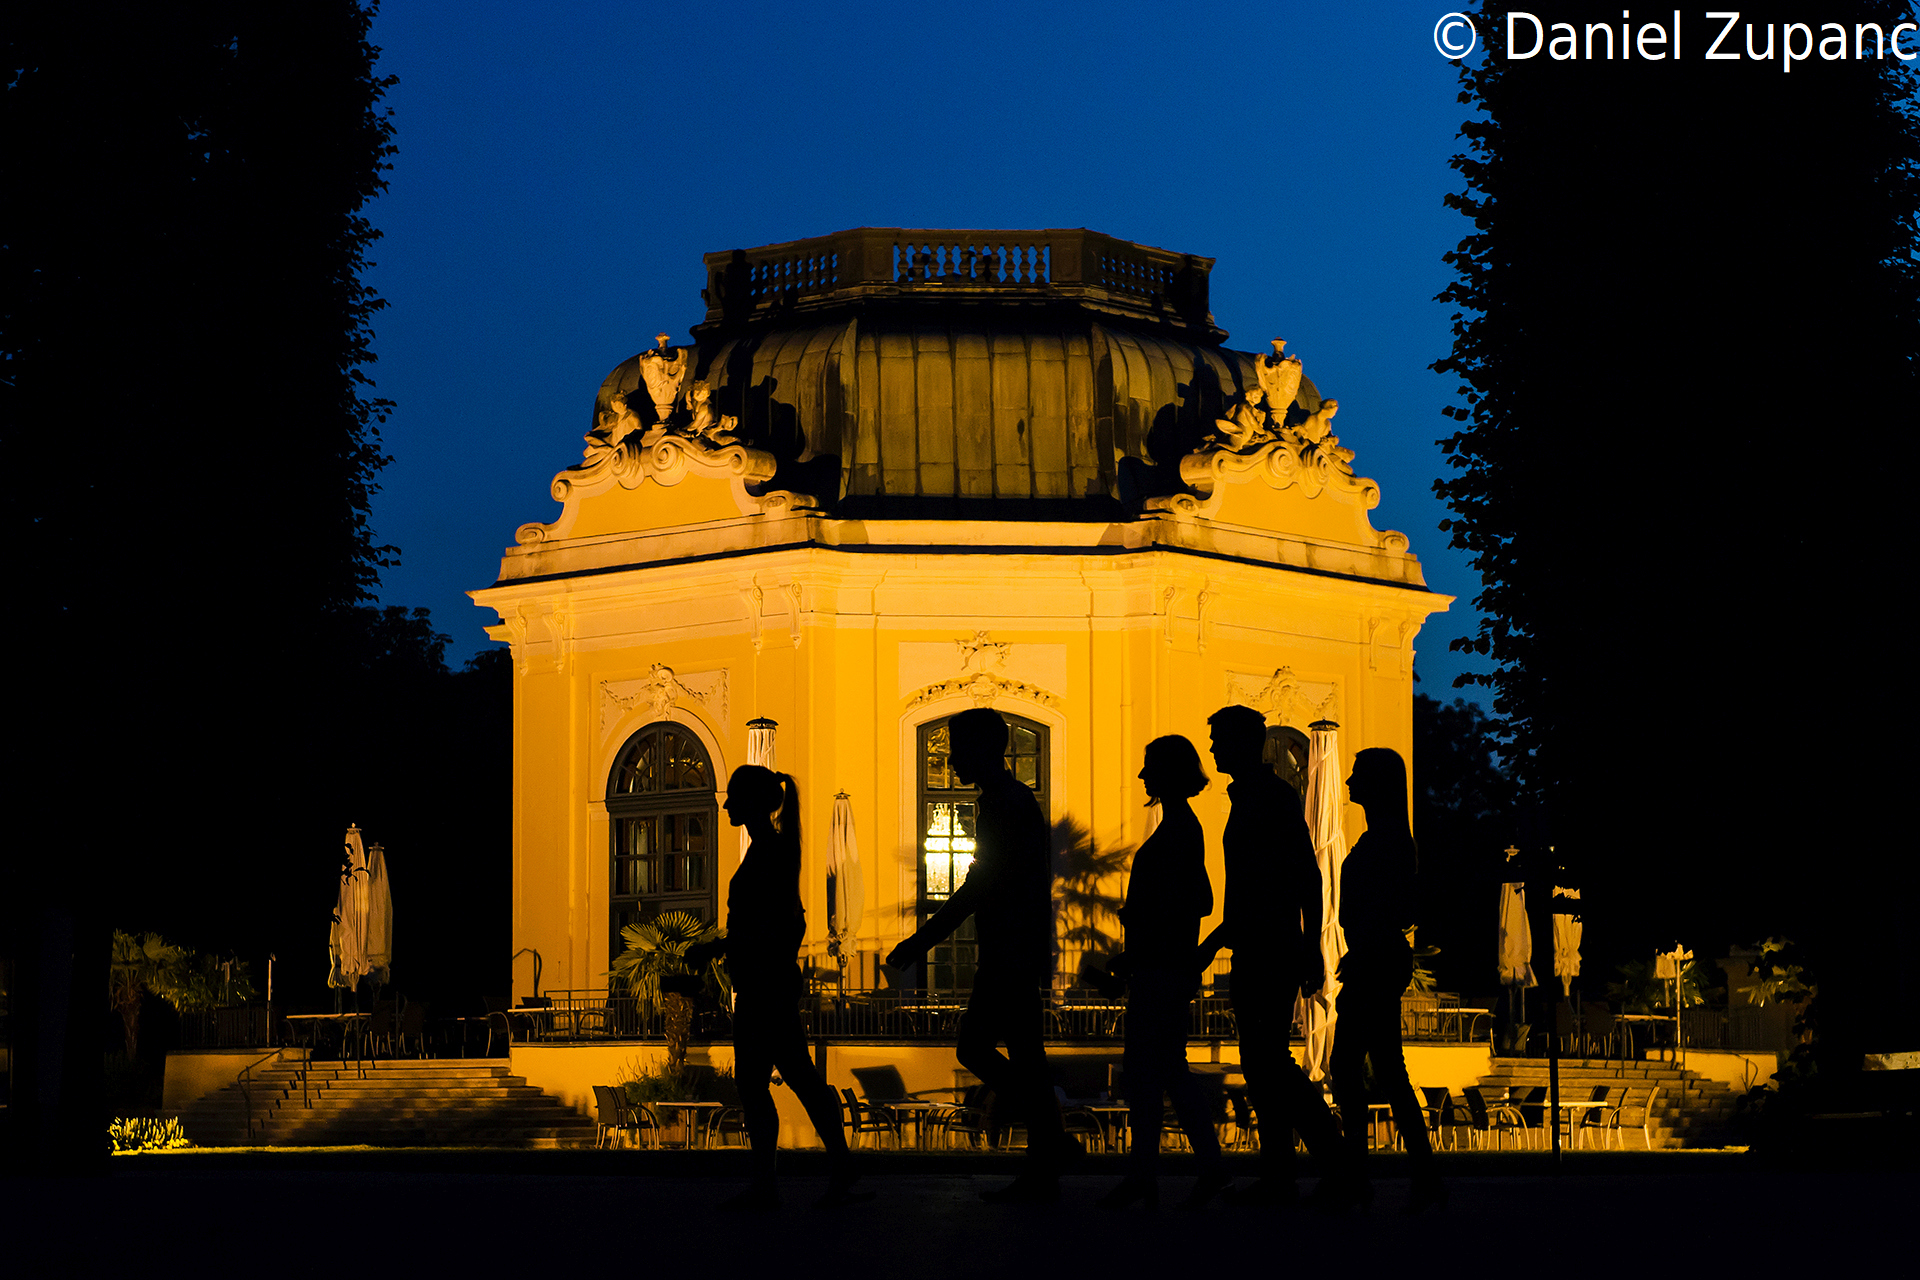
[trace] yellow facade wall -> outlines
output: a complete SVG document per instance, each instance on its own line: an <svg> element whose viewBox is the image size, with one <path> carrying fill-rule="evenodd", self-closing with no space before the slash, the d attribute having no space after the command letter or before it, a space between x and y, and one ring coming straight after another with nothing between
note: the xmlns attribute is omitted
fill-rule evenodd
<svg viewBox="0 0 1920 1280"><path fill-rule="evenodd" d="M571 526L594 532L510 552L499 582L473 596L501 618L489 632L514 645L513 945L515 995L541 991L604 989L610 956L608 776L621 746L644 725L666 718L691 728L707 748L720 784L746 757L746 721L761 715L779 721L777 761L801 786L807 950L818 958L825 948L825 866L834 796L845 791L853 806L864 888L850 979L872 983L874 961L916 925L915 727L982 702L1049 726L1052 816L1077 819L1104 845L1137 845L1149 827L1136 775L1145 743L1168 732L1187 735L1206 757L1208 714L1237 701L1302 730L1322 716L1338 721L1343 771L1361 747L1390 746L1411 759L1412 645L1424 618L1450 601L1423 588L1414 559L1371 530L1352 496L1235 487L1235 528L1168 519L1110 526L934 521L871 523L772 515L672 526L675 515L717 515L739 496L728 481L690 477L667 490L653 484L570 501ZM1255 561L1200 549L1280 534L1358 574ZM1225 780L1196 800L1219 899ZM719 909L740 852L739 834L722 829L718 841ZM646 684L664 666L676 680L665 699L647 697ZM1362 811L1347 807L1348 840L1363 832Z"/></svg>

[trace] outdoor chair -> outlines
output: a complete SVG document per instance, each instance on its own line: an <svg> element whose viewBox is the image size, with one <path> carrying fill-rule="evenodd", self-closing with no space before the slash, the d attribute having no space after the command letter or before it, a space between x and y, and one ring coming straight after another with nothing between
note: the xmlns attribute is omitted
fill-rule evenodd
<svg viewBox="0 0 1920 1280"><path fill-rule="evenodd" d="M1509 1090L1508 1104L1516 1106L1519 1110L1524 1124L1529 1132L1540 1134L1544 1143L1545 1133L1545 1105L1549 1090L1543 1086L1534 1086L1521 1091L1516 1098L1514 1089Z"/></svg>
<svg viewBox="0 0 1920 1280"><path fill-rule="evenodd" d="M1104 1153L1106 1145L1106 1134L1097 1117L1085 1107L1070 1107L1062 1109L1062 1124L1064 1132L1090 1150L1097 1144Z"/></svg>
<svg viewBox="0 0 1920 1280"><path fill-rule="evenodd" d="M1607 1131L1615 1137L1617 1147L1624 1147L1623 1130L1636 1129L1642 1133L1644 1149L1651 1150L1650 1131L1654 1101L1659 1091L1658 1085L1649 1088L1645 1096L1636 1101L1632 1088L1624 1088L1622 1097L1617 1104L1607 1109ZM1630 1110L1638 1113L1638 1123L1630 1123L1627 1114Z"/></svg>
<svg viewBox="0 0 1920 1280"><path fill-rule="evenodd" d="M595 1085L591 1087L595 1098L596 1120L596 1148L610 1145L615 1134L622 1130L623 1110L616 1098L615 1086Z"/></svg>
<svg viewBox="0 0 1920 1280"><path fill-rule="evenodd" d="M1579 1035L1579 1020L1572 1007L1567 1001L1563 1000L1556 1004L1554 1011L1554 1034L1559 1038L1561 1056L1571 1057Z"/></svg>
<svg viewBox="0 0 1920 1280"><path fill-rule="evenodd" d="M1222 1127L1221 1146L1223 1150L1258 1150L1257 1131L1245 1088L1230 1088L1225 1091L1230 1113L1230 1124Z"/></svg>
<svg viewBox="0 0 1920 1280"><path fill-rule="evenodd" d="M363 1035L363 1055L370 1058L376 1056L384 1045L389 1057L393 1056L394 1006L391 1001L381 1001L376 1004Z"/></svg>
<svg viewBox="0 0 1920 1280"><path fill-rule="evenodd" d="M1489 1103L1485 1098L1483 1090L1476 1085L1463 1088L1463 1096L1467 1106L1469 1141L1470 1147L1476 1134L1483 1146L1491 1139L1497 1148L1504 1148L1504 1136L1509 1133L1517 1135L1517 1145L1524 1148L1527 1144L1527 1125L1520 1108L1510 1103Z"/></svg>
<svg viewBox="0 0 1920 1280"><path fill-rule="evenodd" d="M714 1112L708 1126L707 1143L708 1147L744 1146L751 1145L746 1125L744 1108L730 1104ZM739 1142L728 1142L729 1136L737 1137Z"/></svg>
<svg viewBox="0 0 1920 1280"><path fill-rule="evenodd" d="M408 1001L402 1011L397 1032L397 1055L406 1053L410 1043L416 1057L427 1057L424 1033L429 1005L422 1001Z"/></svg>
<svg viewBox="0 0 1920 1280"><path fill-rule="evenodd" d="M658 1149L662 1144L662 1128L657 1114L646 1104L632 1102L623 1086L613 1086L614 1095L620 1117L620 1127L623 1132L641 1145Z"/></svg>
<svg viewBox="0 0 1920 1280"><path fill-rule="evenodd" d="M1425 1116L1433 1149L1441 1150L1458 1144L1457 1129L1462 1127L1456 1114L1449 1089L1441 1087L1421 1087L1419 1091L1426 1101L1422 1109Z"/></svg>
<svg viewBox="0 0 1920 1280"><path fill-rule="evenodd" d="M515 1039L511 1021L504 1012L497 1010L490 1010L487 1015L488 1034L486 1056L493 1057L496 1038L509 1052Z"/></svg>
<svg viewBox="0 0 1920 1280"><path fill-rule="evenodd" d="M1590 1145L1597 1140L1604 1148L1607 1131L1607 1112L1609 1107L1587 1107L1571 1127L1578 1132L1573 1135L1577 1141L1585 1141ZM1612 1104L1621 1091L1619 1086L1594 1085L1588 1101Z"/></svg>
<svg viewBox="0 0 1920 1280"><path fill-rule="evenodd" d="M863 1103L850 1088L843 1088L841 1092L848 1111L850 1126L849 1147L859 1148L861 1134L892 1133L896 1149L902 1144L898 1120L890 1110L874 1104Z"/></svg>
<svg viewBox="0 0 1920 1280"><path fill-rule="evenodd" d="M1583 1003L1582 1012L1583 1036L1585 1043L1585 1052L1590 1056L1609 1058L1613 1056L1614 1041L1622 1025L1606 1003L1601 1001L1588 1001Z"/></svg>
<svg viewBox="0 0 1920 1280"><path fill-rule="evenodd" d="M930 1119L939 1126L943 1149L954 1148L956 1136L962 1141L967 1149L978 1150L989 1145L988 1119L984 1110L970 1106L951 1106L942 1108Z"/></svg>

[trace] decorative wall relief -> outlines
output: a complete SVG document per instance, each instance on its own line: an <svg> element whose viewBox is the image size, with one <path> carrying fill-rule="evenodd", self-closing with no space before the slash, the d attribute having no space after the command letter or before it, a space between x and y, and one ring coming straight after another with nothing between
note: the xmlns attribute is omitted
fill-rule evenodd
<svg viewBox="0 0 1920 1280"><path fill-rule="evenodd" d="M1064 686L1066 675L1064 644L1022 644L994 641L989 632L983 630L943 645L936 642L906 642L899 646L901 690L909 708L954 697L968 697L976 707L989 707L1002 698L1058 708L1060 700L1046 685ZM927 678L943 668L952 672L957 664L957 673L927 682Z"/></svg>
<svg viewBox="0 0 1920 1280"><path fill-rule="evenodd" d="M1305 730L1316 720L1340 720L1337 686L1331 682L1302 681L1290 667L1282 666L1269 675L1229 672L1226 678L1226 694L1228 703L1248 706L1268 716L1269 720Z"/></svg>
<svg viewBox="0 0 1920 1280"><path fill-rule="evenodd" d="M997 676L985 671L970 675L963 675L920 688L908 700L909 708L958 696L969 697L976 707L990 707L999 699L1019 700L1055 708L1061 705L1060 699L1050 692L1024 682Z"/></svg>
<svg viewBox="0 0 1920 1280"><path fill-rule="evenodd" d="M677 704L691 703L700 706L724 729L728 725L729 672L723 668L680 675L664 664L652 664L646 676L635 679L601 682L600 728L604 740L627 714L637 708L644 708L650 720L666 719Z"/></svg>

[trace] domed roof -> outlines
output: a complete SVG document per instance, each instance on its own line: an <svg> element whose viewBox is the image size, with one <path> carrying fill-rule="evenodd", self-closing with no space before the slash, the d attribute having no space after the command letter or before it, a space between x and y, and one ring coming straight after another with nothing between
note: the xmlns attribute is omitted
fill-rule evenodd
<svg viewBox="0 0 1920 1280"><path fill-rule="evenodd" d="M1228 349L1206 306L1211 260L1138 245L1081 229L1019 232L863 229L805 241L706 255L708 316L695 330L690 373L735 438L779 458L781 471L768 486L819 494L845 517L976 514L996 518L1111 519L1149 497L1181 489L1176 463L1257 379L1252 354ZM626 392L645 422L648 416L638 354L608 375L595 402L595 423ZM1303 419L1321 406L1317 389L1303 379L1292 413Z"/></svg>

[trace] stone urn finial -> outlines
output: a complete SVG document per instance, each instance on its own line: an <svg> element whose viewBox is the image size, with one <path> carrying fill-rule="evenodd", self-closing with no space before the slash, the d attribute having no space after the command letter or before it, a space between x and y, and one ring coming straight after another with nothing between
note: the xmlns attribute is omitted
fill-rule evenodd
<svg viewBox="0 0 1920 1280"><path fill-rule="evenodd" d="M1287 340L1283 338L1274 338L1269 341L1274 350L1274 358L1277 359L1284 356L1284 349Z"/></svg>
<svg viewBox="0 0 1920 1280"><path fill-rule="evenodd" d="M659 348L664 350L669 346L671 337L669 333L662 332L656 335L656 341Z"/></svg>

